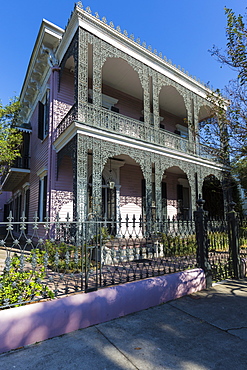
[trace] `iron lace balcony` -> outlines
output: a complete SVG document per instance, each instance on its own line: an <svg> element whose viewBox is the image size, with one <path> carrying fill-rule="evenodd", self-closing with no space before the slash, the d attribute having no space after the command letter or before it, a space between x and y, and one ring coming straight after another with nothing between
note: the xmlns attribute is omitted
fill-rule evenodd
<svg viewBox="0 0 247 370"><path fill-rule="evenodd" d="M89 103L83 105L83 107L79 113L76 105L72 106L72 107L57 127L54 136L54 140L58 139L61 134L74 122L76 121L85 125L89 126L127 137L153 144L176 151L216 161L217 159L210 148L205 147L162 128L155 128L152 124L148 125L143 122L106 109L102 107L99 107Z"/></svg>

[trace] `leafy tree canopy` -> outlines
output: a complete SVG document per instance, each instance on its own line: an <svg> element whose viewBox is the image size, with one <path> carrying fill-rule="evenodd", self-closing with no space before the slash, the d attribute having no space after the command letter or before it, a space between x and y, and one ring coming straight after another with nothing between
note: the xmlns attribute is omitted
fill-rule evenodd
<svg viewBox="0 0 247 370"><path fill-rule="evenodd" d="M5 107L0 101L0 176L4 171L20 154L20 148L22 140L22 134L16 129L13 127L16 125L19 113L20 107L20 103L17 97L14 97Z"/></svg>
<svg viewBox="0 0 247 370"><path fill-rule="evenodd" d="M229 147L232 164L236 174L237 174L243 187L244 187L247 192L247 28L246 24L247 14L243 15L236 15L232 9L225 8L225 12L227 20L226 33L227 42L225 52L215 46L211 49L211 54L216 57L219 62L228 66L237 72L237 77L235 80L231 80L225 90L227 96L230 100L229 108L226 114L226 122L230 145Z"/></svg>

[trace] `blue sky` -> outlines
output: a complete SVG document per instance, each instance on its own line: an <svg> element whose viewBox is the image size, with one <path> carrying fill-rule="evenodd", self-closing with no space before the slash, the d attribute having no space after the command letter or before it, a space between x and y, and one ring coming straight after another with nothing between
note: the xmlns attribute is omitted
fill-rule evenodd
<svg viewBox="0 0 247 370"><path fill-rule="evenodd" d="M206 83L210 83L213 87L222 89L236 74L227 67L220 68L220 64L212 57L208 51L215 44L224 50L226 43L225 31L226 19L224 12L224 6L232 8L234 12L244 14L246 10L246 0L156 0L150 1L142 0L127 0L123 1L109 0L82 0L84 7L89 6L93 13L98 12L101 18L105 16L108 22L112 21L115 26L119 25L122 30L126 29L129 34L133 33L135 38L139 37L143 41L175 63ZM2 1L0 7L1 20L0 25L0 48L1 52L0 65L0 99L3 104L7 104L10 98L15 95L19 96L31 53L43 18L49 20L64 29L74 5L74 1L66 0L47 0L37 1L25 0L21 1L13 0L11 1Z"/></svg>

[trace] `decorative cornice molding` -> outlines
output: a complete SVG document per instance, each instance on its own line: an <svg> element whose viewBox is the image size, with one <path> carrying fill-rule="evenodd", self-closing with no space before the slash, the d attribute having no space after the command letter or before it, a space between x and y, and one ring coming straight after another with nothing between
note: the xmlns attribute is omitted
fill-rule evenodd
<svg viewBox="0 0 247 370"><path fill-rule="evenodd" d="M103 27L109 31L113 32L113 31L130 43L134 46L146 53L148 55L154 58L177 73L181 76L183 76L187 79L191 79L195 83L201 85L205 89L209 90L213 90L212 86L210 87L208 83L206 84L197 77L192 75L187 71L179 65L174 64L171 59L169 59L150 45L147 45L145 41L141 42L140 37L135 37L133 33L129 33L125 29L122 31L120 26L115 26L111 20L109 23L104 15L101 19L97 11L93 16L90 6L84 7L81 1L80 1L75 4L75 10L77 10L79 14L83 15L88 18L95 21ZM67 26L68 26L71 18L69 18ZM72 18L73 12L71 16Z"/></svg>

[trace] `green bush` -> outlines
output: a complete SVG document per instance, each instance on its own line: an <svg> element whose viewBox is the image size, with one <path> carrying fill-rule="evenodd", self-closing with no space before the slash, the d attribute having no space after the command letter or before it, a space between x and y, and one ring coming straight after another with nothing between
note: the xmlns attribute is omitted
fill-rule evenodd
<svg viewBox="0 0 247 370"><path fill-rule="evenodd" d="M42 298L54 298L53 292L46 286L42 284L42 280L45 276L44 268L40 268L39 270L28 270L22 271L20 267L20 258L15 254L11 260L10 267L7 271L6 267L4 271L0 276L0 306L10 305L19 306L21 302L25 302L29 301L34 300L35 297Z"/></svg>
<svg viewBox="0 0 247 370"><path fill-rule="evenodd" d="M46 256L48 256L48 263L47 267L54 271L65 272L80 272L82 267L82 262L81 251L78 251L78 247L62 242L57 244L48 240L47 239L44 245L44 249L42 250L36 249L32 252L38 255L37 256L40 260L41 265L46 266Z"/></svg>
<svg viewBox="0 0 247 370"><path fill-rule="evenodd" d="M240 233L239 244L241 249L246 249L247 247L247 227L243 226L241 227L240 228Z"/></svg>
<svg viewBox="0 0 247 370"><path fill-rule="evenodd" d="M167 256L185 256L194 255L196 254L197 246L196 239L194 235L182 236L173 236L165 234L162 234L162 241L164 253Z"/></svg>
<svg viewBox="0 0 247 370"><path fill-rule="evenodd" d="M209 251L213 251L220 252L227 251L229 250L229 246L228 235L226 232L222 232L214 231L215 232L210 232L208 233L209 247Z"/></svg>

